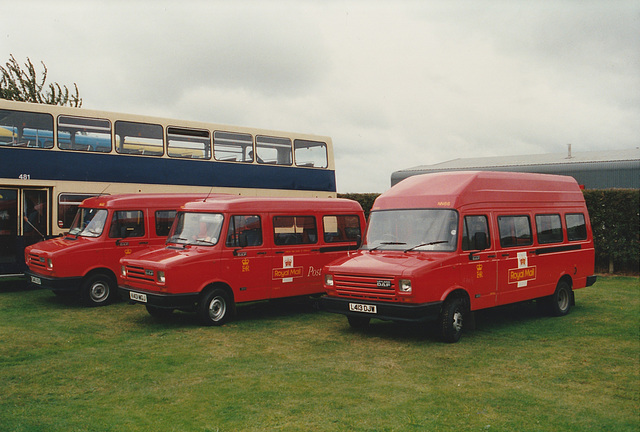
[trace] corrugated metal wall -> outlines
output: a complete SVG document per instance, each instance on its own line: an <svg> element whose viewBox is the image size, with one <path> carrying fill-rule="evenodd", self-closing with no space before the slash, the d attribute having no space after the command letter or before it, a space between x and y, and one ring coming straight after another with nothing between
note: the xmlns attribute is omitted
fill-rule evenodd
<svg viewBox="0 0 640 432"><path fill-rule="evenodd" d="M574 177L578 183L588 189L629 188L640 189L640 161L614 161L610 162L601 162L541 165L502 166L458 169L468 171L493 171L526 172L565 175ZM453 171L449 169L427 169L423 170L403 170L392 173L391 182L392 186L405 178L415 175L433 172Z"/></svg>

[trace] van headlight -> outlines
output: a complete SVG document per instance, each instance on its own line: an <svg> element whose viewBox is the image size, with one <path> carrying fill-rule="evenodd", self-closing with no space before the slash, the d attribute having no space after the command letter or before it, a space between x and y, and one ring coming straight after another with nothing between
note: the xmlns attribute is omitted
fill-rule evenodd
<svg viewBox="0 0 640 432"><path fill-rule="evenodd" d="M334 286L333 274L325 274L325 285L332 287Z"/></svg>
<svg viewBox="0 0 640 432"><path fill-rule="evenodd" d="M405 279L401 279L398 284L399 290L400 292L405 293L411 293L412 291L412 287L411 280Z"/></svg>
<svg viewBox="0 0 640 432"><path fill-rule="evenodd" d="M121 275L122 277L126 277L127 276L126 267L123 265L121 265Z"/></svg>
<svg viewBox="0 0 640 432"><path fill-rule="evenodd" d="M52 258L48 258L47 261L47 266L50 270L51 268L52 270L53 266Z"/></svg>
<svg viewBox="0 0 640 432"><path fill-rule="evenodd" d="M165 282L165 272L163 271L157 271L157 281L160 283L164 284Z"/></svg>

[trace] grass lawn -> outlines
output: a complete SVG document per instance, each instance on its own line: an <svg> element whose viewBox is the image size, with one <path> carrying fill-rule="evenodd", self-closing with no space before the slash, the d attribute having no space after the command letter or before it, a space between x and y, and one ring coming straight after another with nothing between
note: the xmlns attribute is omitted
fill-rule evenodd
<svg viewBox="0 0 640 432"><path fill-rule="evenodd" d="M194 315L176 313L168 323L155 322L141 306L122 303L92 310L43 290L26 290L0 285L0 430L5 431L463 431L640 431L640 280L636 277L601 277L594 286L576 291L576 305L567 317L553 318L539 315L533 303L520 304L477 313L476 331L466 333L458 344L443 344L423 329L376 321L365 331L351 330L344 317L315 311L308 300L272 303L266 302L240 307L238 319L222 327L199 327Z"/></svg>

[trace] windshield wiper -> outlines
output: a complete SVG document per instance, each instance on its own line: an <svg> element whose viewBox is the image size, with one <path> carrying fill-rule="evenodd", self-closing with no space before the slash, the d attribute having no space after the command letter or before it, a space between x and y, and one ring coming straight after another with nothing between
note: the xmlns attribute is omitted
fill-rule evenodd
<svg viewBox="0 0 640 432"><path fill-rule="evenodd" d="M381 242L379 245L369 250L372 251L376 250L379 248L383 246L390 245L406 245L406 242Z"/></svg>
<svg viewBox="0 0 640 432"><path fill-rule="evenodd" d="M184 241L185 243L189 242L189 239L180 237L172 237L166 242L171 243L176 243L180 244L179 241Z"/></svg>
<svg viewBox="0 0 640 432"><path fill-rule="evenodd" d="M215 243L209 240L207 240L203 238L199 238L199 239L194 240L199 243L203 243L207 244L214 245Z"/></svg>
<svg viewBox="0 0 640 432"><path fill-rule="evenodd" d="M421 247L438 244L446 243L450 242L447 240L437 240L439 241L435 241L419 244L408 249L404 250L405 253Z"/></svg>

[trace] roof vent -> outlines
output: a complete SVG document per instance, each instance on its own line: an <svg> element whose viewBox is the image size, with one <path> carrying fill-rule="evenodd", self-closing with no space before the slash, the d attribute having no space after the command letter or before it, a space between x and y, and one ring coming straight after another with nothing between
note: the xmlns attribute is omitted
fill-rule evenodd
<svg viewBox="0 0 640 432"><path fill-rule="evenodd" d="M568 148L568 154L567 159L571 159L572 157L572 144L568 143L570 144L567 144Z"/></svg>

